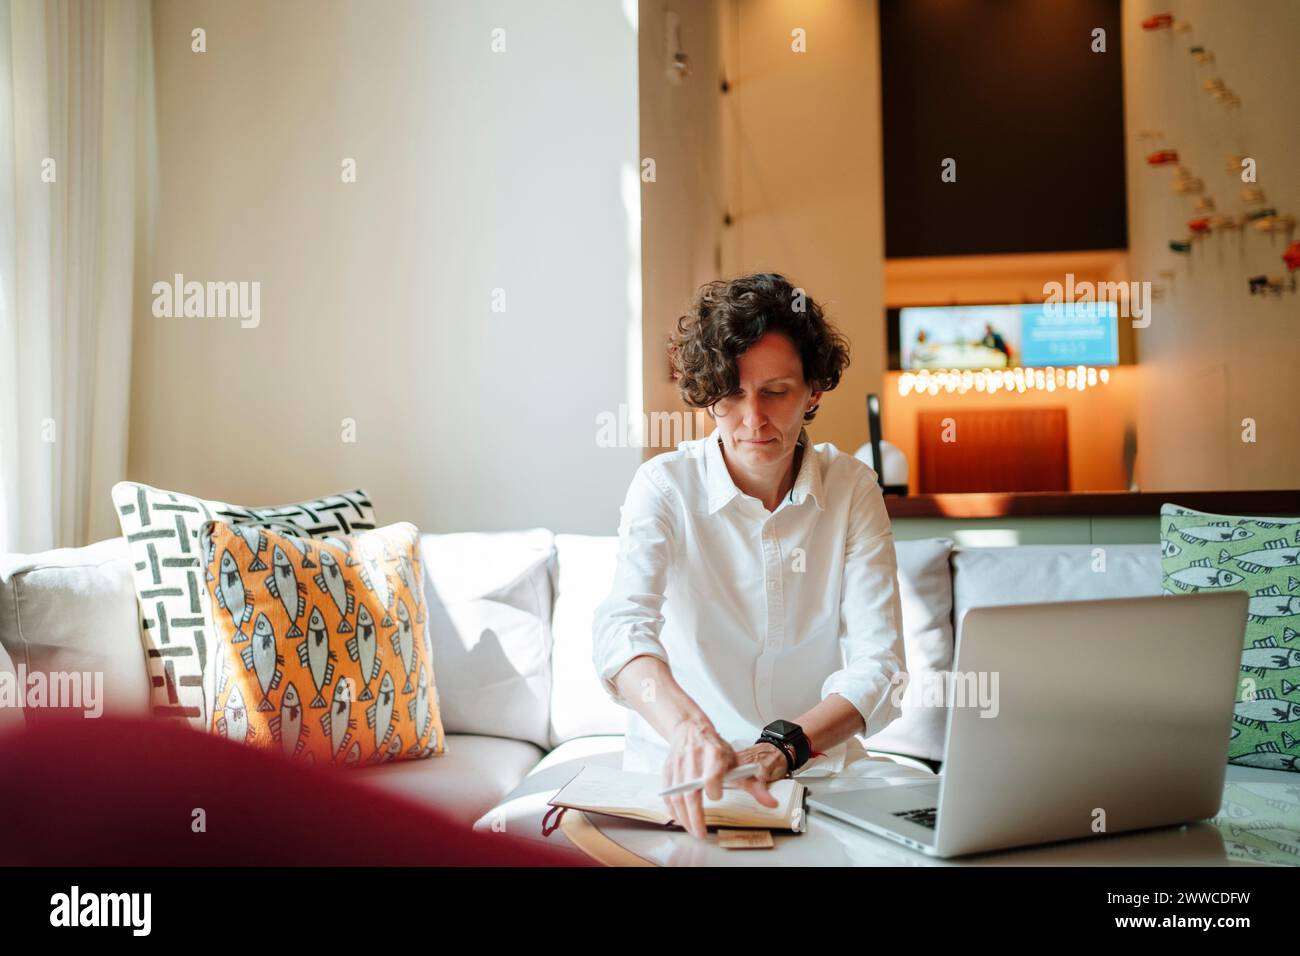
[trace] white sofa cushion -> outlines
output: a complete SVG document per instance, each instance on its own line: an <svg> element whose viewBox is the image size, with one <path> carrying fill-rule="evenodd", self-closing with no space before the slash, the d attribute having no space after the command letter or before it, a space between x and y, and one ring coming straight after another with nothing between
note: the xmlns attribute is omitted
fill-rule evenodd
<svg viewBox="0 0 1300 956"><path fill-rule="evenodd" d="M1161 595L1162 586L1160 545L1156 543L1135 545L1035 545L955 549L952 558L955 635L960 635L962 617L970 607L1056 602Z"/></svg>
<svg viewBox="0 0 1300 956"><path fill-rule="evenodd" d="M1156 543L1135 545L1033 545L955 549L952 556L954 640L960 639L963 616L971 607L1045 603L1161 595L1161 547Z"/></svg>
<svg viewBox="0 0 1300 956"><path fill-rule="evenodd" d="M944 707L924 706L926 682L951 669L954 644L952 621L953 596L950 563L953 541L944 538L895 542L908 683L901 700L902 715L884 730L863 741L867 750L938 760L942 757L947 711Z"/></svg>
<svg viewBox="0 0 1300 956"><path fill-rule="evenodd" d="M0 643L16 667L48 675L56 672L102 674L103 713L121 716L137 716L149 713L149 677L138 628L138 609L126 540L118 537L80 548L58 549L32 555L14 554L0 556ZM39 719L37 712L28 710L27 721Z"/></svg>
<svg viewBox="0 0 1300 956"><path fill-rule="evenodd" d="M552 625L555 641L552 672L551 747L556 747L570 739L595 735L623 735L627 711L612 702L604 692L592 666L591 634L594 610L612 586L616 563L618 536L560 535L555 536L558 565L557 595ZM952 543L948 538L896 542L908 673L950 669L953 644L951 621L952 598L949 559ZM904 716L866 742L870 750L936 759L942 748L945 714L904 707Z"/></svg>
<svg viewBox="0 0 1300 956"><path fill-rule="evenodd" d="M439 811L467 827L514 789L543 756L541 748L526 741L479 735L449 734L445 739L446 752L441 755L422 760L396 762L373 767L359 768L349 772L349 778Z"/></svg>
<svg viewBox="0 0 1300 956"><path fill-rule="evenodd" d="M520 532L429 534L420 536L435 678L438 687L441 716L446 734L483 734L529 741L549 750L548 722L550 709L552 584L550 576L554 555L554 535L544 528Z"/></svg>

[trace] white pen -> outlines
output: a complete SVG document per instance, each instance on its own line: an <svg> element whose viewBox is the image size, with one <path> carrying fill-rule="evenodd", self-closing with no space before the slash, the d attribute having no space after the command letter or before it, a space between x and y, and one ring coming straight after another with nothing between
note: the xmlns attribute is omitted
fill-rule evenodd
<svg viewBox="0 0 1300 956"><path fill-rule="evenodd" d="M757 776L760 768L759 763L748 763L738 766L729 772L723 777L724 789L726 784L752 776ZM656 795L663 797L678 794L703 788L705 784L703 777L682 783L661 791Z"/></svg>

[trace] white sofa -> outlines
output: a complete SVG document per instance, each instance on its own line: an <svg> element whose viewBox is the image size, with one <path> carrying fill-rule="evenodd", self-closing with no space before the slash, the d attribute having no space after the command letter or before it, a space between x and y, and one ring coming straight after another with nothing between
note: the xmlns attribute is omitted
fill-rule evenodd
<svg viewBox="0 0 1300 956"><path fill-rule="evenodd" d="M591 657L591 618L612 580L618 539L533 531L422 536L436 681L446 736L445 756L354 770L358 780L427 803L478 829L506 826L513 811L563 783L584 761L619 765L625 712L607 698L596 679ZM0 557L0 668L54 671L103 671L106 713L147 714L148 677L137 631L137 611L125 541L118 537L84 548ZM1095 548L1087 545L957 549L946 538L897 543L908 668L912 675L951 668L955 624L970 606L1160 594L1159 545L1106 546L1106 571L1096 572ZM936 765L942 760L943 710L911 710L904 702L904 717L866 743L869 749ZM1229 778L1296 782L1294 774L1229 767ZM0 708L0 729L25 717Z"/></svg>

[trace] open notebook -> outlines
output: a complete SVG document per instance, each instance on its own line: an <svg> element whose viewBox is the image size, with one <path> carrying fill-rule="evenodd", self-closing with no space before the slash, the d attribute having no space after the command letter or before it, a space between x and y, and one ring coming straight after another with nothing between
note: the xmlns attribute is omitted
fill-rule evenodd
<svg viewBox="0 0 1300 956"><path fill-rule="evenodd" d="M659 774L634 772L586 764L547 804L609 814L660 824L676 824L658 790L664 788ZM790 777L768 783L769 790L779 803L774 809L764 806L745 790L725 788L721 799L713 800L703 793L706 826L717 827L783 829L801 832L806 828L806 786Z"/></svg>

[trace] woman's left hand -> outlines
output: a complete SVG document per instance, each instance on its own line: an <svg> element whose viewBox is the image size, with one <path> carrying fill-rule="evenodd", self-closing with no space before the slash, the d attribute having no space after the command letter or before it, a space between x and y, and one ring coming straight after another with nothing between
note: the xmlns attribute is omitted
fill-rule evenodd
<svg viewBox="0 0 1300 956"><path fill-rule="evenodd" d="M734 782L748 791L764 806L776 806L778 801L770 795L767 784L788 776L789 764L783 752L773 744L761 743L736 751L737 765L755 763L759 764L759 775Z"/></svg>

